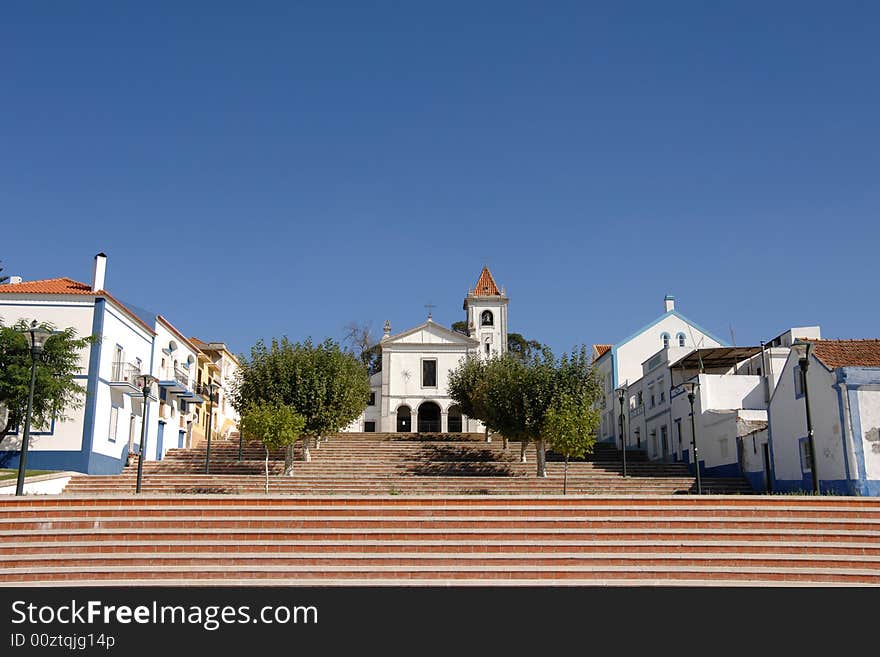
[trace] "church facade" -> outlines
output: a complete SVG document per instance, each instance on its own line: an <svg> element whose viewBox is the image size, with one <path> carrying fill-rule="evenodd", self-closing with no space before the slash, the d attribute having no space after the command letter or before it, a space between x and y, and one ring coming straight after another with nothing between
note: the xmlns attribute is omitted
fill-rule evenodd
<svg viewBox="0 0 880 657"><path fill-rule="evenodd" d="M372 375L370 400L364 413L346 430L368 432L407 432L434 433L481 432L484 428L481 422L463 415L447 392L449 374L468 356L487 358L507 352L508 314L508 296L497 285L488 268L484 267L474 288L469 291L464 301L468 334L463 334L435 323L430 316L423 324L393 335L386 321L381 344L381 370Z"/></svg>

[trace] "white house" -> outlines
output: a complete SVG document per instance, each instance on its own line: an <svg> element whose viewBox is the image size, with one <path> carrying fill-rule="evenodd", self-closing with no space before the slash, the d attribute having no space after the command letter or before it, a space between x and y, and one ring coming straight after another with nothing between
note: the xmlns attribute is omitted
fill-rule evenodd
<svg viewBox="0 0 880 657"><path fill-rule="evenodd" d="M508 317L507 313L509 298L496 284L488 268L483 268L477 283L464 300L468 330L468 336L437 324L429 317L423 324L392 336L388 322L381 342L381 370L371 377L371 397L365 413L349 427L348 431L417 432L464 432L482 431L484 427L479 421L464 416L448 394L448 375L466 357L476 355L486 358L507 352Z"/></svg>
<svg viewBox="0 0 880 657"><path fill-rule="evenodd" d="M642 377L626 385L624 429L628 449L644 449L650 459L687 463L694 472L694 433L696 433L701 474L709 476L746 476L755 490L772 489L772 458L769 450L767 408L770 396L780 378L794 335L819 336L819 327L802 327L789 330L759 346L693 348L674 346L663 348L642 363ZM690 402L684 383L696 384L692 420ZM614 419L619 420L619 400Z"/></svg>
<svg viewBox="0 0 880 657"><path fill-rule="evenodd" d="M769 440L773 461L773 484L775 491L813 490L810 452L806 424L806 401L809 397L816 455L816 466L821 490L850 495L880 495L880 340L821 340L802 335L796 337L808 339L812 346L808 358L809 364L804 378L796 353L792 352L787 359L769 406L770 432Z"/></svg>
<svg viewBox="0 0 880 657"><path fill-rule="evenodd" d="M645 374L643 364L660 350L721 346L726 344L675 310L675 298L667 295L664 300L664 313L626 338L614 344L598 344L593 347L594 365L603 385L605 394L599 405L603 412L598 437L600 441L615 441L621 445L621 437L618 418L619 412L616 389L619 385L640 380ZM656 399L659 400L661 384L668 385L668 381L664 384L659 373L654 383ZM649 364L648 371L654 370L658 364Z"/></svg>
<svg viewBox="0 0 880 657"><path fill-rule="evenodd" d="M81 353L79 378L86 389L83 407L68 412L69 421L53 421L49 427L36 427L29 442L28 466L33 469L68 470L91 473L114 473L120 471L133 444L139 443L142 423L146 417L149 431L151 414L156 415L156 399L149 400L145 410L141 392L136 386L136 376L142 372L150 372L155 331L105 289L106 256L101 253L95 256L92 284L86 284L67 278L60 278L23 282L16 276L0 288L0 318L7 326L21 319L49 323L58 328L74 327L80 337L96 335L97 341ZM0 462L5 467L17 467L21 442L20 427L0 444Z"/></svg>

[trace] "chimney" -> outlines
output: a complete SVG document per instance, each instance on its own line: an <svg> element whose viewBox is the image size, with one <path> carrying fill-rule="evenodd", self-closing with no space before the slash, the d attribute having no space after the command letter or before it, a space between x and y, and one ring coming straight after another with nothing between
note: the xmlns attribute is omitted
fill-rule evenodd
<svg viewBox="0 0 880 657"><path fill-rule="evenodd" d="M665 306L665 312L669 312L675 310L675 300L674 296L666 295L664 300Z"/></svg>
<svg viewBox="0 0 880 657"><path fill-rule="evenodd" d="M8 284L13 285L22 283L23 280L21 276L10 276L8 282Z"/></svg>
<svg viewBox="0 0 880 657"><path fill-rule="evenodd" d="M104 289L105 285L106 267L107 257L105 253L101 252L96 255L95 258L93 277L92 291L99 291Z"/></svg>

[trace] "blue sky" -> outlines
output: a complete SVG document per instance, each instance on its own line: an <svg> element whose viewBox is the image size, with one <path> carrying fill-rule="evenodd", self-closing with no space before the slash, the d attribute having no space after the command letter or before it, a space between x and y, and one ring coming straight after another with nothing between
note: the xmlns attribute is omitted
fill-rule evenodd
<svg viewBox="0 0 880 657"><path fill-rule="evenodd" d="M719 336L751 344L793 325L821 324L825 337L879 337L878 270L880 266L880 4L867 2L507 2L494 2L3 3L0 13L0 253L6 272L30 279L64 275L88 282L94 253L109 253L109 289L123 300L164 313L184 332L247 350L257 337L339 337L348 321L371 321L378 335L385 318L399 331L423 321L426 303L435 304L434 319L447 324L462 318L461 301L486 261L510 297L510 328L564 351L579 343L614 342L660 314L665 293L675 294L680 311Z"/></svg>

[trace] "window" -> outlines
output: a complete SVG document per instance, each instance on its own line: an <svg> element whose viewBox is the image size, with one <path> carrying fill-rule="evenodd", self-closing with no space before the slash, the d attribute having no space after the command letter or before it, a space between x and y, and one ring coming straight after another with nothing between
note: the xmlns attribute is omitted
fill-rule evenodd
<svg viewBox="0 0 880 657"><path fill-rule="evenodd" d="M437 387L437 378L436 374L437 368L437 361L433 359L427 359L422 361L422 387Z"/></svg>
<svg viewBox="0 0 880 657"><path fill-rule="evenodd" d="M670 336L669 334L664 332L661 336L663 347L665 349L669 348L670 344Z"/></svg>
<svg viewBox="0 0 880 657"><path fill-rule="evenodd" d="M793 371L794 373L794 378L795 398L799 398L804 396L804 373L799 366L796 366Z"/></svg>
<svg viewBox="0 0 880 657"><path fill-rule="evenodd" d="M364 426L364 431L367 432L375 432L376 430L376 422L374 421L365 421Z"/></svg>
<svg viewBox="0 0 880 657"><path fill-rule="evenodd" d="M678 346L680 347L684 347L685 345L685 334L683 333L679 333L677 337L678 339Z"/></svg>
<svg viewBox="0 0 880 657"><path fill-rule="evenodd" d="M812 472L810 445L808 437L800 438L800 449L801 467L803 472Z"/></svg>
<svg viewBox="0 0 880 657"><path fill-rule="evenodd" d="M491 354L491 346L489 342L486 342L485 347L485 352L486 356L490 356Z"/></svg>
<svg viewBox="0 0 880 657"><path fill-rule="evenodd" d="M368 405L369 406L375 406L375 392L370 392L369 396Z"/></svg>
<svg viewBox="0 0 880 657"><path fill-rule="evenodd" d="M675 421L676 434L678 446L678 449L682 449L682 439L681 422L681 418L677 418Z"/></svg>
<svg viewBox="0 0 880 657"><path fill-rule="evenodd" d="M481 326L490 326L488 327L494 326L494 318L492 312L488 310L484 310L481 315Z"/></svg>
<svg viewBox="0 0 880 657"><path fill-rule="evenodd" d="M637 396L637 406L642 406L643 404L643 393L642 391L638 391Z"/></svg>
<svg viewBox="0 0 880 657"><path fill-rule="evenodd" d="M649 396L650 404L649 408L654 408L656 403L655 398L655 393L653 385L649 387Z"/></svg>
<svg viewBox="0 0 880 657"><path fill-rule="evenodd" d="M661 389L659 395L660 393L660 403L664 403L665 401L665 390L663 389Z"/></svg>
<svg viewBox="0 0 880 657"><path fill-rule="evenodd" d="M117 435L118 429L118 414L119 408L112 405L110 415L109 435L108 437L110 442L116 442Z"/></svg>

